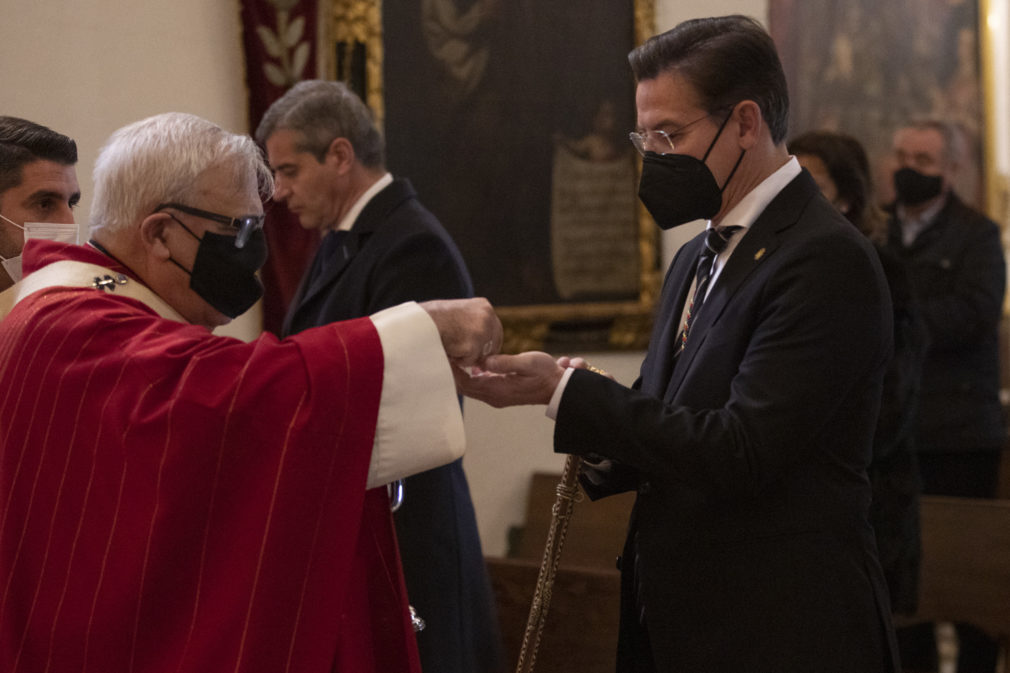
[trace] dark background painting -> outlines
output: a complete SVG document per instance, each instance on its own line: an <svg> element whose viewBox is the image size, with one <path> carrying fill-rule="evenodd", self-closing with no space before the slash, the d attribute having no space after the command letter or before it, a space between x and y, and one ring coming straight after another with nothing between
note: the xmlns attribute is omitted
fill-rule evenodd
<svg viewBox="0 0 1010 673"><path fill-rule="evenodd" d="M614 143L628 149L627 132L634 127L634 88L626 56L634 44L634 3L609 0L394 0L383 3L385 129L390 171L411 179L423 203L440 219L458 243L474 279L476 291L501 306L562 303L551 278L550 207L553 142L556 137L580 138L589 133L595 112L608 100L616 104L616 122L610 132ZM636 294L621 297L598 297L602 300L638 299Z"/></svg>
<svg viewBox="0 0 1010 673"><path fill-rule="evenodd" d="M892 131L904 121L918 117L938 117L957 123L963 131L966 149L964 171L956 189L969 202L981 207L983 195L981 152L983 116L978 38L979 11L977 0L800 0L769 0L769 23L787 74L792 106L790 135L819 128L850 133L863 143L877 171L877 191L884 202L892 197L888 160Z"/></svg>

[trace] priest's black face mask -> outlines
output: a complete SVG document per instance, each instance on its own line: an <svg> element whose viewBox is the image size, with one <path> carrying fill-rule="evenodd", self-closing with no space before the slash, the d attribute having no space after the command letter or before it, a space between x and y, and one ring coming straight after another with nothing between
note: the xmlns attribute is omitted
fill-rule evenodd
<svg viewBox="0 0 1010 673"><path fill-rule="evenodd" d="M206 231L201 239L171 212L167 213L200 243L192 269L187 269L171 256L171 261L190 276L190 288L214 308L230 318L235 318L251 308L263 295L264 288L256 273L267 260L267 245L261 226L240 234L244 241L242 246L237 245L240 237Z"/></svg>

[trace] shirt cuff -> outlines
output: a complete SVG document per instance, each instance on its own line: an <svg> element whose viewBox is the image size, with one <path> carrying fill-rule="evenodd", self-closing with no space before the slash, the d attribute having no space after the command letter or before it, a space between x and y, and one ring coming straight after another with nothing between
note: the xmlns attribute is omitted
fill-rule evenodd
<svg viewBox="0 0 1010 673"><path fill-rule="evenodd" d="M427 312L413 301L378 312L371 316L381 342L384 360L383 383L367 487L372 488L452 462L464 454L465 442L462 415L449 362L445 354L437 328Z"/></svg>
<svg viewBox="0 0 1010 673"><path fill-rule="evenodd" d="M565 389L574 369L568 366L563 374L545 411L545 415L552 420L556 420L559 405Z"/></svg>

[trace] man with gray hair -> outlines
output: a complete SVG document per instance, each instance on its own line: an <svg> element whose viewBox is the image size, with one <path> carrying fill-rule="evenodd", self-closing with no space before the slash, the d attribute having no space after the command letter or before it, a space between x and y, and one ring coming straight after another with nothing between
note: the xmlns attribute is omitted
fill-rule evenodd
<svg viewBox="0 0 1010 673"><path fill-rule="evenodd" d="M999 330L1006 280L1006 266L997 224L962 201L952 188L962 164L963 140L957 127L940 119L922 119L908 123L895 131L892 144L896 201L891 210L887 246L907 268L909 281L925 322L930 342L923 367L918 418L914 438L924 494L963 497L994 498L996 493L999 462L1006 435L999 395ZM971 673L994 670L998 649L990 638L972 626L959 625L958 672ZM932 624L898 630L903 662L914 670L935 670L938 663Z"/></svg>
<svg viewBox="0 0 1010 673"><path fill-rule="evenodd" d="M76 143L70 138L34 122L12 116L0 116L0 265L0 292L21 279L21 254L27 235L26 223L43 223L55 225L74 225L73 209L81 198L75 168L77 157ZM76 226L64 228L69 229L76 235Z"/></svg>
<svg viewBox="0 0 1010 673"><path fill-rule="evenodd" d="M261 296L256 273L266 257L261 196L272 189L271 175L254 142L192 115L169 113L140 121L114 133L96 161L92 238L86 247L33 239L25 246L25 277L17 286L17 302L0 324L0 625L0 669L13 673L46 670L138 671L353 672L420 671L385 488L388 482L459 458L465 441L451 368L472 366L501 346L501 327L489 304L481 299L403 304L366 318L324 326L281 341L267 334L247 344L209 331L245 310Z"/></svg>
<svg viewBox="0 0 1010 673"><path fill-rule="evenodd" d="M274 197L298 215L301 227L318 232L323 240L293 299L283 326L283 335L296 334L315 326L366 316L406 301L473 297L472 281L458 248L434 215L422 206L409 180L393 177L385 167L384 142L365 103L343 83L317 80L299 82L267 110L255 136L266 148L276 182ZM461 460L407 478L401 491L402 499L394 517L409 597L425 626L418 634L418 644L425 673L490 673L502 669L494 600L483 557L471 496Z"/></svg>

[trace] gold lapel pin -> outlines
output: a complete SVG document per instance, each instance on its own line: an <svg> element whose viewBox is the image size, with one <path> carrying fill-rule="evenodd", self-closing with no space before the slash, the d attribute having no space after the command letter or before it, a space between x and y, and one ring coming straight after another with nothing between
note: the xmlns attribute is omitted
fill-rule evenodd
<svg viewBox="0 0 1010 673"><path fill-rule="evenodd" d="M756 252L754 256L754 260L757 261L761 259L761 258L764 254L766 250L766 248L762 247L761 249Z"/></svg>

